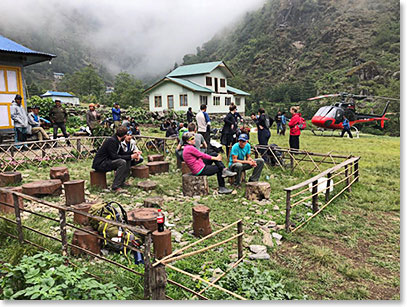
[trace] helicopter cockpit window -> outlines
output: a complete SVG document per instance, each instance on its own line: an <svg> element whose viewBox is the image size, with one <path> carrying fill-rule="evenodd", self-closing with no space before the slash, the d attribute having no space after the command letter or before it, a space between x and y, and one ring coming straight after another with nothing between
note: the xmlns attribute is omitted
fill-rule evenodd
<svg viewBox="0 0 407 307"><path fill-rule="evenodd" d="M337 109L336 112L335 119L335 123L338 124L343 121L344 110L342 109Z"/></svg>
<svg viewBox="0 0 407 307"><path fill-rule="evenodd" d="M336 114L338 109L336 108L334 108L332 107L329 112L324 116L330 118L335 118L336 120Z"/></svg>
<svg viewBox="0 0 407 307"><path fill-rule="evenodd" d="M321 107L314 116L326 116L327 112L328 114L329 112L332 108L331 106L324 106L326 107Z"/></svg>

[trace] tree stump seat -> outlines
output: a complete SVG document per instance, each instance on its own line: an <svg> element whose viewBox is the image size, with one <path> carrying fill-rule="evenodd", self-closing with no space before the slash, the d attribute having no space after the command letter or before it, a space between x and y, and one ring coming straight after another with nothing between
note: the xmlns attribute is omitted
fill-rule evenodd
<svg viewBox="0 0 407 307"><path fill-rule="evenodd" d="M66 201L66 205L69 206L82 203L85 202L85 198L84 185L85 181L83 180L73 180L71 181L66 181L64 184L65 195Z"/></svg>
<svg viewBox="0 0 407 307"><path fill-rule="evenodd" d="M148 155L148 162L160 161L164 161L164 155L158 154L154 154L152 155Z"/></svg>
<svg viewBox="0 0 407 307"><path fill-rule="evenodd" d="M59 167L51 167L50 172L50 179L60 179L62 182L63 183L70 180L70 177L69 172L67 167L61 166L57 166Z"/></svg>
<svg viewBox="0 0 407 307"><path fill-rule="evenodd" d="M246 181L246 171L242 171L241 174L240 184L241 183L242 183ZM228 177L228 180L229 184L234 184L236 181L237 175L236 175L232 177Z"/></svg>
<svg viewBox="0 0 407 307"><path fill-rule="evenodd" d="M191 174L186 174L182 175L182 185L183 195L192 197L195 196L199 196L208 195L209 193L209 186L207 176L196 176L190 173Z"/></svg>
<svg viewBox="0 0 407 307"><path fill-rule="evenodd" d="M96 203L94 202L84 202L82 203L73 205L72 208L82 212L84 212L88 213L90 208ZM81 225L85 225L85 226L89 224L89 218L86 216L76 213L74 213L74 216L73 221L76 223Z"/></svg>
<svg viewBox="0 0 407 307"><path fill-rule="evenodd" d="M28 183L22 185L22 193L27 194L33 196L39 196L50 195L54 196L59 195L62 193L62 183L60 179L51 179L47 180L41 180Z"/></svg>
<svg viewBox="0 0 407 307"><path fill-rule="evenodd" d="M149 168L149 173L153 175L162 173L169 172L169 162L163 161L154 161L146 164Z"/></svg>
<svg viewBox="0 0 407 307"><path fill-rule="evenodd" d="M202 237L212 233L209 217L210 208L207 207L202 205L198 205L192 208L193 223L193 227L194 235L197 237Z"/></svg>
<svg viewBox="0 0 407 307"><path fill-rule="evenodd" d="M190 169L185 162L182 162L181 165L181 170L182 174L186 174L191 173L191 170Z"/></svg>
<svg viewBox="0 0 407 307"><path fill-rule="evenodd" d="M90 186L93 187L98 187L102 189L107 189L107 183L106 176L106 172L101 172L93 170L91 170L90 173Z"/></svg>
<svg viewBox="0 0 407 307"><path fill-rule="evenodd" d="M4 172L0 173L0 187L3 187L12 184L16 184L21 182L22 180L22 174L19 172Z"/></svg>
<svg viewBox="0 0 407 307"><path fill-rule="evenodd" d="M148 178L149 176L149 167L145 165L140 165L136 166L132 166L131 169L131 173L132 177L141 178Z"/></svg>
<svg viewBox="0 0 407 307"><path fill-rule="evenodd" d="M154 255L156 259L160 259L172 253L171 231L167 229L166 229L162 232L158 232L158 230L154 231L152 234L154 251Z"/></svg>
<svg viewBox="0 0 407 307"><path fill-rule="evenodd" d="M156 197L149 197L144 199L143 204L144 202L144 207L149 208L161 208L162 204L163 206L164 201L162 197L158 197L158 196Z"/></svg>
<svg viewBox="0 0 407 307"><path fill-rule="evenodd" d="M100 254L100 239L97 237L86 232L79 230L75 230L72 240L72 245L74 245L85 249L95 254ZM71 253L76 256L80 255L81 254L85 254L85 252L81 250L74 247L71 247ZM91 232L96 235L99 233L90 226L87 226L83 228Z"/></svg>
<svg viewBox="0 0 407 307"><path fill-rule="evenodd" d="M9 191L5 192L0 192L0 212L9 213L15 214L13 213L15 213L13 196L11 192L13 191L22 193L22 187L7 187L5 189ZM18 197L18 200L19 208L22 209L24 208L23 199L22 197Z"/></svg>
<svg viewBox="0 0 407 307"><path fill-rule="evenodd" d="M128 217L128 222L130 225L137 226L141 226L148 230L154 231L158 229L157 225L158 209L152 208L139 208L130 211L127 213Z"/></svg>
<svg viewBox="0 0 407 307"><path fill-rule="evenodd" d="M144 191L148 191L153 190L156 188L157 184L156 182L152 181L142 181L137 183L137 187L143 189Z"/></svg>
<svg viewBox="0 0 407 307"><path fill-rule="evenodd" d="M246 198L249 200L256 200L269 199L270 197L271 188L269 183L265 182L248 182L246 185Z"/></svg>

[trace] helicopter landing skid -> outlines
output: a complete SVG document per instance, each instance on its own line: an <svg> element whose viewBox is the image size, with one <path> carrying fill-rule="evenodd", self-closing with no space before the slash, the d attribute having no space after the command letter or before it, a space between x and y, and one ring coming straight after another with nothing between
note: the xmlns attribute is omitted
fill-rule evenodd
<svg viewBox="0 0 407 307"><path fill-rule="evenodd" d="M351 128L351 133L353 128L355 131L356 138L359 138L359 129L358 131L357 127L353 126ZM349 139L349 136L348 137Z"/></svg>

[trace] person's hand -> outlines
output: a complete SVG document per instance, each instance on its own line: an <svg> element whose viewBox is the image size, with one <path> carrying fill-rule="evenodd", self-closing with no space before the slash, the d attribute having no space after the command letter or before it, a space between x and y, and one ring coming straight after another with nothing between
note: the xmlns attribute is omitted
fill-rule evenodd
<svg viewBox="0 0 407 307"><path fill-rule="evenodd" d="M131 155L131 159L137 159L139 156L139 154L135 153Z"/></svg>
<svg viewBox="0 0 407 307"><path fill-rule="evenodd" d="M259 126L259 127L262 131L264 128L264 127L260 125Z"/></svg>
<svg viewBox="0 0 407 307"><path fill-rule="evenodd" d="M218 161L222 161L222 157L220 154L217 156L212 158L213 160Z"/></svg>

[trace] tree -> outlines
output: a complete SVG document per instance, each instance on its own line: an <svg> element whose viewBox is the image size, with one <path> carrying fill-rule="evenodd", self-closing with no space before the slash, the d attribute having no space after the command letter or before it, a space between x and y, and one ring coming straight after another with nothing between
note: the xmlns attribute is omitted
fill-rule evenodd
<svg viewBox="0 0 407 307"><path fill-rule="evenodd" d="M122 106L128 107L129 106L142 106L143 93L144 89L142 82L140 80L136 80L133 76L125 72L122 72L115 76L114 85L114 91L112 94L112 100L119 103Z"/></svg>

